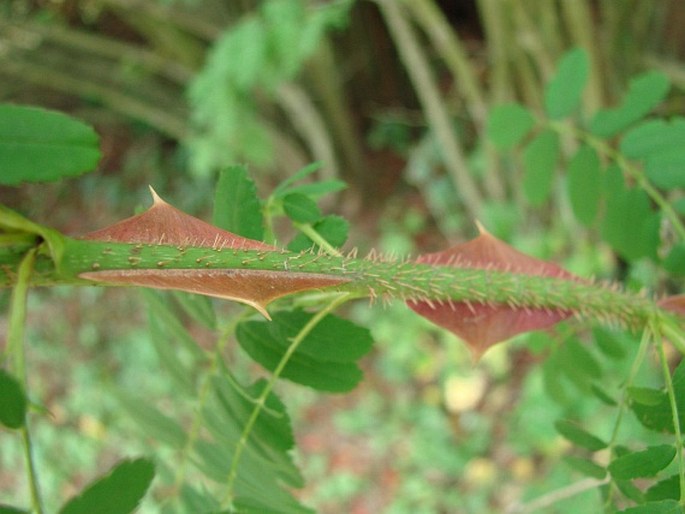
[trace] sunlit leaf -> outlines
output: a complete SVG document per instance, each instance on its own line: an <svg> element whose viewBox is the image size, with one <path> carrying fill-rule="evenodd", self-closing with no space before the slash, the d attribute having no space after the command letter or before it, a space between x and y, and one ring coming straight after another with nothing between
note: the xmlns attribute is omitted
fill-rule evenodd
<svg viewBox="0 0 685 514"><path fill-rule="evenodd" d="M670 87L669 80L662 72L650 71L632 79L629 85L629 89L619 106L615 108L600 110L590 122L590 131L594 134L601 137L610 137L618 133L639 120L665 99Z"/></svg>
<svg viewBox="0 0 685 514"><path fill-rule="evenodd" d="M135 511L146 492L154 476L154 464L149 460L141 458L133 460L125 460L116 465L109 474L88 485L80 495L72 499L62 507L58 514L92 514L96 512L100 514L129 514Z"/></svg>
<svg viewBox="0 0 685 514"><path fill-rule="evenodd" d="M549 129L537 135L526 147L523 154L524 175L523 180L523 190L529 202L535 206L539 206L549 198L552 188L556 165L559 157L559 139L557 134Z"/></svg>
<svg viewBox="0 0 685 514"><path fill-rule="evenodd" d="M459 302L443 303L415 300L409 300L408 304L413 310L440 326L446 328L465 341L475 358L479 357L493 344L510 338L520 333L548 328L568 317L571 313L539 308L519 308L515 306ZM522 253L503 242L498 240L482 229L478 237L466 243L459 244L443 251L420 256L416 261L436 265L456 266L497 270L506 270L512 273L566 278L576 280L574 276L554 264L531 257Z"/></svg>
<svg viewBox="0 0 685 514"><path fill-rule="evenodd" d="M625 480L643 477L650 477L655 475L673 461L676 453L675 447L671 445L659 445L657 446L652 446L642 451L627 454L615 459L609 464L608 469L614 479Z"/></svg>
<svg viewBox="0 0 685 514"><path fill-rule="evenodd" d="M488 119L487 130L487 134L496 147L500 150L507 150L511 149L521 142L530 131L534 125L534 118L530 112L524 107L519 104L512 103L498 106L491 111Z"/></svg>
<svg viewBox="0 0 685 514"><path fill-rule="evenodd" d="M572 114L579 106L583 90L587 82L589 71L589 60L586 50L579 48L566 52L559 63L555 74L545 88L544 96L545 102L545 108L550 118L555 119L563 118Z"/></svg>
<svg viewBox="0 0 685 514"><path fill-rule="evenodd" d="M19 428L24 425L25 421L27 406L27 400L22 387L16 379L4 370L0 368L0 423L8 428L15 429Z"/></svg>
<svg viewBox="0 0 685 514"><path fill-rule="evenodd" d="M94 169L100 157L99 139L95 131L88 125L64 114L35 107L1 104L0 109L0 185L17 185L23 182L37 182L52 181L67 177L73 177Z"/></svg>

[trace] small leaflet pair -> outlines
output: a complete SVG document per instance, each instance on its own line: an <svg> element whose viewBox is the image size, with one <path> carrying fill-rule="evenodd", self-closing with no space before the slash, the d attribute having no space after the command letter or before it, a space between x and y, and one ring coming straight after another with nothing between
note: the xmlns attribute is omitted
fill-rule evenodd
<svg viewBox="0 0 685 514"><path fill-rule="evenodd" d="M86 272L80 277L99 282L179 290L233 300L250 305L269 318L266 306L279 297L308 290L336 287L350 281L349 277L307 272L234 269L123 269ZM441 302L423 298L407 301L408 306L417 313L453 333L466 342L475 358L480 357L490 346L524 332L548 328L573 314L572 312L531 307L471 302ZM165 202L152 190L153 204L147 211L86 235L85 239L112 242L183 246L193 246L271 252L282 252L278 248L228 232L182 212ZM456 245L446 250L420 256L416 262L430 265L479 268L576 280L581 280L556 265L526 255L500 241L481 228L479 236L468 242ZM681 302L677 300L671 305L662 306L678 312Z"/></svg>

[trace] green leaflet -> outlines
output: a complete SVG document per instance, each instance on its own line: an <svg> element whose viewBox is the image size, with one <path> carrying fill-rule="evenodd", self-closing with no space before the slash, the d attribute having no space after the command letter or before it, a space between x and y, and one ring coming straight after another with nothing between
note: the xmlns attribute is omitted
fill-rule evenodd
<svg viewBox="0 0 685 514"><path fill-rule="evenodd" d="M523 180L523 189L527 198L532 205L539 206L549 198L552 188L555 169L559 156L559 139L557 134L550 130L545 130L536 136L526 147L523 154L524 175Z"/></svg>
<svg viewBox="0 0 685 514"><path fill-rule="evenodd" d="M566 456L562 459L565 463L577 471L587 476L600 480L606 476L606 469L591 460L573 456Z"/></svg>
<svg viewBox="0 0 685 514"><path fill-rule="evenodd" d="M0 368L0 423L6 427L12 429L16 429L22 427L25 421L27 406L27 400L22 387L18 381L11 375L4 370Z"/></svg>
<svg viewBox="0 0 685 514"><path fill-rule="evenodd" d="M657 187L668 190L685 186L685 143L685 118L679 116L669 120L649 120L639 124L627 131L621 140L620 149L625 156L642 162L647 176Z"/></svg>
<svg viewBox="0 0 685 514"><path fill-rule="evenodd" d="M602 171L600 161L596 151L590 147L585 145L580 147L570 160L568 164L567 175L567 186L568 194L574 214L578 220L586 226L590 226L597 216L601 194L601 175Z"/></svg>
<svg viewBox="0 0 685 514"><path fill-rule="evenodd" d="M288 193L283 199L283 208L287 216L293 221L299 223L315 223L323 216L315 201L308 196L301 193Z"/></svg>
<svg viewBox="0 0 685 514"><path fill-rule="evenodd" d="M311 331L293 354L281 374L283 378L324 391L335 392L344 392L353 389L362 378L362 372L354 362L370 350L372 343L369 331L337 316L328 315ZM275 369L294 338L310 319L313 315L299 310L287 312L283 311L272 314L272 322L256 321L243 322L237 327L236 336L242 348L255 360L271 371Z"/></svg>
<svg viewBox="0 0 685 514"><path fill-rule="evenodd" d="M631 396L630 408L632 409L638 420L644 426L657 432L665 432L674 433L673 420L668 396L665 391L655 391L641 394L636 399ZM685 360L676 369L673 373L672 379L680 421L681 427L685 426ZM649 402L644 401L645 394L649 394Z"/></svg>
<svg viewBox="0 0 685 514"><path fill-rule="evenodd" d="M583 90L587 82L589 71L589 59L586 51L580 48L576 48L565 53L559 63L555 74L546 86L544 91L545 109L550 119L559 119L571 115L579 106Z"/></svg>
<svg viewBox="0 0 685 514"><path fill-rule="evenodd" d="M90 484L82 493L65 504L58 514L92 514L96 512L100 514L129 514L135 511L139 503L145 494L154 476L154 464L149 460L141 458L133 460L125 460L116 465L109 474Z"/></svg>
<svg viewBox="0 0 685 514"><path fill-rule="evenodd" d="M660 240L659 234L660 214L652 209L651 202L646 192L637 188L626 188L620 171L615 168L610 168L605 175L604 186L606 201L606 213L601 226L602 237L623 257L628 261L632 261L645 257L656 258L658 245Z"/></svg>
<svg viewBox="0 0 685 514"><path fill-rule="evenodd" d="M663 73L652 71L635 77L630 81L629 88L620 105L616 108L600 110L596 113L589 126L590 132L598 136L607 138L617 134L646 115L655 107L664 100L670 87L668 79Z"/></svg>
<svg viewBox="0 0 685 514"><path fill-rule="evenodd" d="M63 178L76 176L94 169L100 157L99 138L93 128L86 124L64 114L39 108L15 105L1 104L0 110L0 185L17 185L23 182L40 182L53 181Z"/></svg>
<svg viewBox="0 0 685 514"><path fill-rule="evenodd" d="M559 420L555 423L555 427L560 434L565 438L576 445L587 449L591 451L598 451L607 447L607 443L581 428L577 423L565 420Z"/></svg>
<svg viewBox="0 0 685 514"><path fill-rule="evenodd" d="M498 150L509 150L515 147L530 131L534 125L534 119L531 113L524 107L519 104L513 103L511 104L506 104L495 107L490 113L487 124L487 134Z"/></svg>
<svg viewBox="0 0 685 514"><path fill-rule="evenodd" d="M645 504L619 511L617 514L682 514L682 510L680 504L675 500L663 500L665 501L651 502Z"/></svg>
<svg viewBox="0 0 685 514"><path fill-rule="evenodd" d="M614 479L621 480L625 480L643 477L650 477L655 475L671 463L676 454L676 449L671 445L659 445L657 446L652 446L642 451L626 454L616 458L609 464L608 469Z"/></svg>
<svg viewBox="0 0 685 514"><path fill-rule="evenodd" d="M244 237L261 241L264 237L262 210L254 182L249 176L245 166L231 166L220 173L215 192L213 218L213 224L223 229Z"/></svg>

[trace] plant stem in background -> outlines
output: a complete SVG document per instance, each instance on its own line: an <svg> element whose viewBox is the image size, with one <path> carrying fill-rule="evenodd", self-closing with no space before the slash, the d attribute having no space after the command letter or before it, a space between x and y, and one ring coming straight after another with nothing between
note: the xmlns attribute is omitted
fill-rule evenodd
<svg viewBox="0 0 685 514"><path fill-rule="evenodd" d="M31 275L35 261L37 250L33 249L27 252L21 261L17 273L17 280L12 291L8 332L8 344L7 351L12 362L13 371L25 391L28 392L24 345L25 337L26 313L26 305ZM30 487L33 510L38 514L43 514L42 503L36 467L34 461L27 416L20 430L23 446L23 450L28 482Z"/></svg>
<svg viewBox="0 0 685 514"><path fill-rule="evenodd" d="M394 0L377 0L404 65L414 85L418 97L426 114L428 124L438 143L446 166L458 192L468 217L478 220L482 204L482 197L472 177L457 136L454 131L446 106L442 99L431 69L420 47L416 37L400 6Z"/></svg>

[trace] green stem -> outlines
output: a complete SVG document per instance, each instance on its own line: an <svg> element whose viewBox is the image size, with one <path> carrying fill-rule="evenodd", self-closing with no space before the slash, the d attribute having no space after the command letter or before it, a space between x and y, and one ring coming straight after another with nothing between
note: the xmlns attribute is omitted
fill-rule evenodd
<svg viewBox="0 0 685 514"><path fill-rule="evenodd" d="M673 420L673 425L675 438L676 456L678 464L680 496L679 500L681 506L685 506L685 457L683 454L683 444L680 423L680 417L670 370L664 349L664 343L660 332L660 328L655 321L650 328L654 336L660 360Z"/></svg>
<svg viewBox="0 0 685 514"><path fill-rule="evenodd" d="M37 250L33 249L27 252L21 261L17 274L17 280L12 292L10 307L7 353L12 360L14 373L24 390L28 393L24 343L25 337L26 315L26 307L30 278L36 258ZM31 494L32 506L35 513L42 514L43 510L36 467L34 461L30 433L28 427L28 419L25 419L24 423L20 430L21 434L28 479Z"/></svg>
<svg viewBox="0 0 685 514"><path fill-rule="evenodd" d="M311 224L293 223L295 227L308 237L317 245L322 249L329 255L340 257L343 255L334 247L313 228Z"/></svg>
<svg viewBox="0 0 685 514"><path fill-rule="evenodd" d="M628 388L632 385L643 362L650 342L650 331L646 329L643 332L639 347L625 383L622 386L621 398L619 402L617 416L607 448L612 458L615 446L618 440L619 432L628 403ZM614 488L610 487L605 503L605 511L610 511L611 503L614 492Z"/></svg>
<svg viewBox="0 0 685 514"><path fill-rule="evenodd" d="M327 306L315 314L292 340L290 345L277 365L259 397L253 410L243 429L235 448L227 481L226 492L221 503L221 509L229 508L233 500L235 481L237 477L240 460L255 423L265 406L268 397L278 379L294 353L310 332L330 313L344 303L354 298L354 295L347 293L337 297Z"/></svg>

